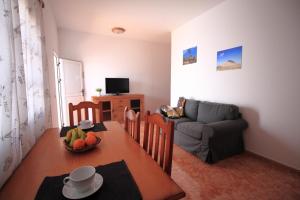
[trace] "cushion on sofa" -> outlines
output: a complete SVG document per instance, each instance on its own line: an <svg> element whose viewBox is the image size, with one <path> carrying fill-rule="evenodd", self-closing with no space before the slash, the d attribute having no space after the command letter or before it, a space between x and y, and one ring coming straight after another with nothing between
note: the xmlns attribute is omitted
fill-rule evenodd
<svg viewBox="0 0 300 200"><path fill-rule="evenodd" d="M186 99L185 105L184 108L184 115L192 120L196 121L197 120L197 116L198 110L199 101L194 100L190 99Z"/></svg>
<svg viewBox="0 0 300 200"><path fill-rule="evenodd" d="M197 121L202 122L208 123L226 120L231 120L238 119L240 114L239 115L239 110L237 106L229 104L223 104L208 102L200 102L198 108L198 112Z"/></svg>
<svg viewBox="0 0 300 200"><path fill-rule="evenodd" d="M202 136L202 131L204 124L203 124L200 122L181 122L183 123L178 123L176 127L177 130L184 134L199 140L201 140Z"/></svg>
<svg viewBox="0 0 300 200"><path fill-rule="evenodd" d="M160 110L161 114L162 114L167 117L170 118L179 118L180 116L174 108L168 105L162 105L160 108Z"/></svg>

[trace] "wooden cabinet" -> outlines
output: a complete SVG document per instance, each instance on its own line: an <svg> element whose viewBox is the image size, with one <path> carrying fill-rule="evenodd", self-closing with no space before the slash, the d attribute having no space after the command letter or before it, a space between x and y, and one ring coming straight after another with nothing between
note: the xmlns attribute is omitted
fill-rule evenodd
<svg viewBox="0 0 300 200"><path fill-rule="evenodd" d="M144 95L142 94L124 94L122 95L114 95L96 96L92 96L92 101L97 104L100 100L102 103L103 113L103 117L104 121L108 121L112 120L114 121L118 121L122 124L124 120L123 118L124 110L126 106L130 109L132 109L136 112L140 112L141 118L143 121L144 113Z"/></svg>

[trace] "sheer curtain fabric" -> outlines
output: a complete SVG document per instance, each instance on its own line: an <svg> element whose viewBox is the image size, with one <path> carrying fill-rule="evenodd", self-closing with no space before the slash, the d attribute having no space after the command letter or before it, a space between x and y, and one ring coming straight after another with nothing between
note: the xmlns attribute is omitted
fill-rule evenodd
<svg viewBox="0 0 300 200"><path fill-rule="evenodd" d="M42 9L38 0L0 0L0 42L1 46L0 51L0 110L1 114L0 119L0 188L32 147L39 136L43 133L45 129L51 126L51 115L49 89L47 76L48 72L45 58L45 49L42 27Z"/></svg>

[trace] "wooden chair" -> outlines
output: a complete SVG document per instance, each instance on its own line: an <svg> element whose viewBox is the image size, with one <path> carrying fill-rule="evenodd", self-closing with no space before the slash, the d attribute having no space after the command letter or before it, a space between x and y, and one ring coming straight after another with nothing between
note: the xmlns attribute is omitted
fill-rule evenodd
<svg viewBox="0 0 300 200"><path fill-rule="evenodd" d="M129 134L136 142L140 143L140 114L139 112L135 113L135 111L131 110L129 110L127 106L126 106L124 110L124 127L125 129Z"/></svg>
<svg viewBox="0 0 300 200"><path fill-rule="evenodd" d="M146 112L145 119L144 136L143 147L148 154L154 159L169 176L171 176L172 160L173 151L174 133L174 121L165 121L161 115L157 113L150 115L149 111Z"/></svg>
<svg viewBox="0 0 300 200"><path fill-rule="evenodd" d="M85 101L83 102L78 103L80 104L74 105L71 103L69 103L69 112L70 126L74 126L74 111L77 111L77 124L75 125L78 125L81 120L89 120L89 108L93 109L92 110L92 120L94 124L97 123L96 116L97 113L99 121L97 122L101 122L103 121L102 102L100 102L97 104L87 101ZM82 109L84 109L84 118L82 118Z"/></svg>

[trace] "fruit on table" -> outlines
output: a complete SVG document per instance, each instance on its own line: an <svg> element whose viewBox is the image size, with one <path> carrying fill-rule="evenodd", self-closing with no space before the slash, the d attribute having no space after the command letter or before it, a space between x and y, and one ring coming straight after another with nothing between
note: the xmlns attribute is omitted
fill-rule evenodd
<svg viewBox="0 0 300 200"><path fill-rule="evenodd" d="M67 133L66 137L66 141L69 143L71 141L72 135L72 130L69 130Z"/></svg>
<svg viewBox="0 0 300 200"><path fill-rule="evenodd" d="M85 146L85 141L82 139L76 139L73 144L73 148L74 150L78 150L84 148Z"/></svg>
<svg viewBox="0 0 300 200"><path fill-rule="evenodd" d="M80 138L84 140L86 137L86 133L79 128L75 128L73 129L72 129L68 131L66 136L65 139L65 140L69 146L73 147L73 144L75 140Z"/></svg>
<svg viewBox="0 0 300 200"><path fill-rule="evenodd" d="M92 145L96 144L97 140L96 136L92 134L91 134L87 135L87 136L85 140L85 143L88 145Z"/></svg>
<svg viewBox="0 0 300 200"><path fill-rule="evenodd" d="M87 145L93 145L97 143L97 138L95 133L94 132L90 132L86 133L82 130L79 128L76 128L69 130L65 138L65 142L66 142L68 146L72 147L75 151L76 150L84 148Z"/></svg>
<svg viewBox="0 0 300 200"><path fill-rule="evenodd" d="M96 134L95 133L90 131L91 132L86 133L86 136L92 135L96 137Z"/></svg>
<svg viewBox="0 0 300 200"><path fill-rule="evenodd" d="M81 139L85 139L86 138L86 134L82 129L78 128L76 128L77 130L78 135Z"/></svg>
<svg viewBox="0 0 300 200"><path fill-rule="evenodd" d="M72 137L70 142L69 145L73 147L73 144L75 140L79 138L76 130L74 129L72 129Z"/></svg>

